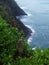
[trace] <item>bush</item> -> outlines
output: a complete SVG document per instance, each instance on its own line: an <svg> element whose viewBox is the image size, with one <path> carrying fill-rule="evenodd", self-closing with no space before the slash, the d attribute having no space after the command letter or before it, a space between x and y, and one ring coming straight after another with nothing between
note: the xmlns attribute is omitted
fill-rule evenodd
<svg viewBox="0 0 49 65"><path fill-rule="evenodd" d="M49 48L44 50L39 49L41 48L35 48L37 49L33 50L32 49L27 43L25 39L24 41L24 39L21 32L15 27L12 27L8 25L10 24L6 24L8 23L0 17L0 65L49 65ZM16 50L16 53L18 49L17 45L17 41L18 42L20 38L22 38L23 46L23 52L24 56L20 57L21 56L16 57L16 59L13 58L13 57L15 53Z"/></svg>
<svg viewBox="0 0 49 65"><path fill-rule="evenodd" d="M29 62L29 58L28 60L25 56L25 58L19 57L16 59L16 65L31 65L30 60Z"/></svg>
<svg viewBox="0 0 49 65"><path fill-rule="evenodd" d="M17 43L19 39L20 37L21 39L21 35L22 33L18 31L19 30L15 27L12 27L7 24L7 22L0 17L0 62L4 63L2 64L4 65L8 65L9 63L10 61L10 63L13 62L13 56L15 51L17 51Z"/></svg>

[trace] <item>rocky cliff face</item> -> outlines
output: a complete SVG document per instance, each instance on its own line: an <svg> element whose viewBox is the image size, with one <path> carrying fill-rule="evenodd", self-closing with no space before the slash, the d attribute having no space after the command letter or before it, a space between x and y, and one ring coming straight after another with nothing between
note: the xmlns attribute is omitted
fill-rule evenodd
<svg viewBox="0 0 49 65"><path fill-rule="evenodd" d="M11 11L12 12L14 16L25 15L27 14L17 5L17 3L13 0L0 0L0 2L4 3L10 7Z"/></svg>
<svg viewBox="0 0 49 65"><path fill-rule="evenodd" d="M15 2L14 0L0 0L0 16L6 20L7 20L8 23L13 26L16 26L19 30L24 32L26 38L27 35L30 35L31 31L31 30L24 25L21 21L16 18L16 16L23 15L25 15L25 12L21 9L19 7Z"/></svg>

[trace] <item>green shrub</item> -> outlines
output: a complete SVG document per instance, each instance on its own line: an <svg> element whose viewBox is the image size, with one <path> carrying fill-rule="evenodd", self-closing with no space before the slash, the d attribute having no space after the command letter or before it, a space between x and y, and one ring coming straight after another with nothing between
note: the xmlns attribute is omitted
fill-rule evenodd
<svg viewBox="0 0 49 65"><path fill-rule="evenodd" d="M15 27L12 27L8 25L10 24L6 24L8 23L0 17L0 64L3 65L49 65L49 48L44 50L39 49L41 48L36 48L35 50L31 50L33 49L28 45L26 40L24 40L21 32ZM24 56L20 57L21 56L16 57L16 59L13 58L13 57L15 53L15 50L17 53L18 49L17 44L20 38L22 38L23 46L23 52Z"/></svg>
<svg viewBox="0 0 49 65"><path fill-rule="evenodd" d="M11 12L9 7L7 5L3 4L1 4L0 7L0 16L2 16L6 21L7 19L7 22L11 21L11 20L15 19L13 15L12 16L12 12Z"/></svg>
<svg viewBox="0 0 49 65"><path fill-rule="evenodd" d="M0 17L0 63L1 61L4 65L8 65L8 63L13 61L13 56L15 51L17 51L17 43L19 39L20 37L21 39L21 35L22 33L18 31L19 30L15 27L12 27L7 24L7 22Z"/></svg>
<svg viewBox="0 0 49 65"><path fill-rule="evenodd" d="M29 62L29 58L28 60L25 56L25 58L19 57L16 59L16 65L31 65L30 60Z"/></svg>
<svg viewBox="0 0 49 65"><path fill-rule="evenodd" d="M24 52L23 50L24 55L29 56L33 55L33 51L31 46L29 46L27 42L25 41L27 40L23 40Z"/></svg>

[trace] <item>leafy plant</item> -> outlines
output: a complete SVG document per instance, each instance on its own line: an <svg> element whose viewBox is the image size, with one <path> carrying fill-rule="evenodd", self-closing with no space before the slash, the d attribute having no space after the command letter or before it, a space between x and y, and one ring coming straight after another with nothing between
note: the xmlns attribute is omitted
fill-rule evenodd
<svg viewBox="0 0 49 65"><path fill-rule="evenodd" d="M0 17L0 63L1 61L4 65L8 64L8 63L13 61L13 56L15 52L16 50L17 52L17 43L19 39L20 37L21 39L21 31L20 33L16 27L14 27L8 26L7 22Z"/></svg>
<svg viewBox="0 0 49 65"><path fill-rule="evenodd" d="M9 26L9 24L7 24L7 22L3 19L0 17L0 64L3 65L49 65L49 48L44 50L43 50L39 48L34 49L36 50L32 50L32 49L28 44L26 40L25 41L22 35L22 31L21 33L16 27ZM22 38L23 46L23 56L17 56L15 60L13 57L16 51L17 53L18 49L18 45L17 44L20 38Z"/></svg>

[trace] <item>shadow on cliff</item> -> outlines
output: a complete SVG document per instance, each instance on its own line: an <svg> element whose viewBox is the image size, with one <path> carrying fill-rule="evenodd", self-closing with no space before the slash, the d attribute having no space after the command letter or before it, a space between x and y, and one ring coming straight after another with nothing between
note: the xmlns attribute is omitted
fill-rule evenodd
<svg viewBox="0 0 49 65"><path fill-rule="evenodd" d="M31 35L32 31L28 28L19 19L16 18L16 16L20 16L20 15L27 15L17 4L14 0L0 0L0 4L3 4L4 3L4 5L6 6L6 4L9 10L12 13L12 16L14 16L15 19L16 20L15 23L18 23L17 26L20 30L23 30L24 33L25 33L25 37L27 36L28 38ZM14 21L13 21L14 22ZM16 24L15 25L16 25Z"/></svg>
<svg viewBox="0 0 49 65"><path fill-rule="evenodd" d="M11 8L11 12L12 12L14 16L25 15L27 15L17 4L14 0L0 0L0 2L2 2L6 4Z"/></svg>

